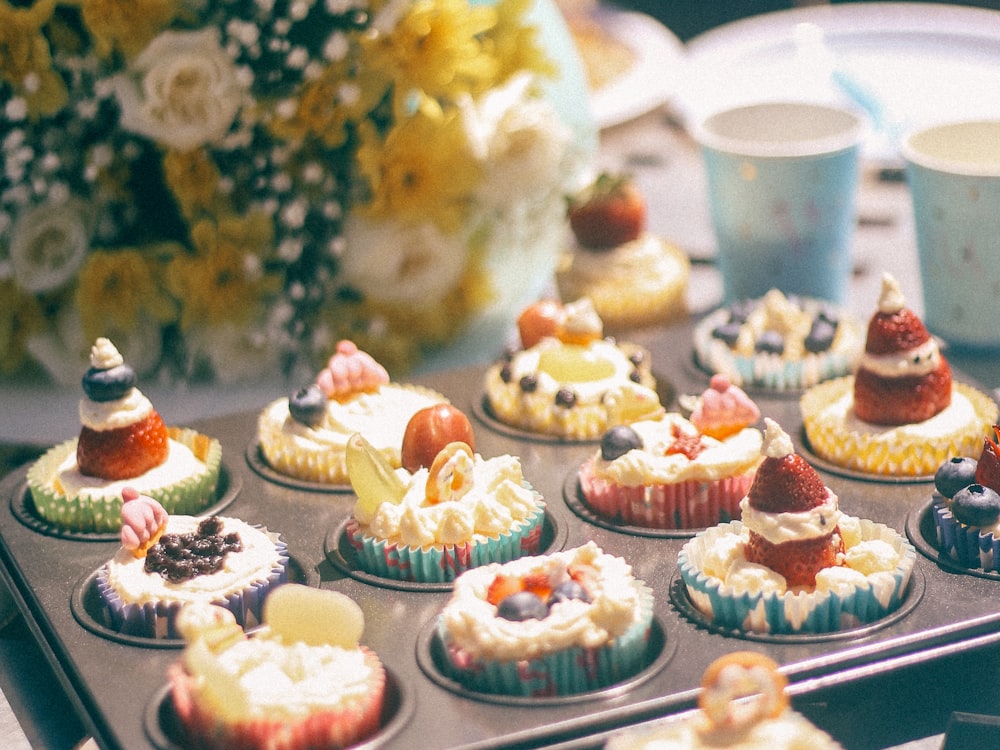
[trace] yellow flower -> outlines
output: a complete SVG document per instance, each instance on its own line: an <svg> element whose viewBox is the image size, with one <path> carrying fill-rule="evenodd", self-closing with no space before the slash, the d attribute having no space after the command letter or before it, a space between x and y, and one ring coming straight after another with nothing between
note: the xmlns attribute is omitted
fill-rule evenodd
<svg viewBox="0 0 1000 750"><path fill-rule="evenodd" d="M131 331L143 313L162 323L169 323L177 317L176 304L163 291L154 269L154 262L157 255L169 249L156 246L147 254L137 248L111 251L99 250L91 252L79 274L75 299L86 338L91 341L109 330Z"/></svg>
<svg viewBox="0 0 1000 750"><path fill-rule="evenodd" d="M215 202L220 175L217 165L212 161L204 150L180 151L172 149L167 152L163 160L165 181L175 198L184 217L190 220L204 213L209 212Z"/></svg>
<svg viewBox="0 0 1000 750"><path fill-rule="evenodd" d="M0 0L0 77L8 81L27 102L30 112L35 115L50 115L61 109L67 99L66 87L61 77L52 69L49 45L41 30L51 18L56 5L56 0L38 0L27 7L14 7L6 0Z"/></svg>
<svg viewBox="0 0 1000 750"><path fill-rule="evenodd" d="M26 342L31 335L43 329L45 325L45 317L40 304L34 296L25 293L19 289L13 279L0 279L0 372L13 373L27 361Z"/></svg>
<svg viewBox="0 0 1000 750"><path fill-rule="evenodd" d="M117 48L129 57L136 55L180 13L182 3L177 0L80 0L83 19L92 34L98 54L106 57Z"/></svg>
<svg viewBox="0 0 1000 750"><path fill-rule="evenodd" d="M498 21L496 25L490 32L484 45L499 61L500 68L498 75L500 80L506 80L516 73L523 71L532 71L541 75L554 76L558 75L558 68L545 54L538 41L538 28L525 22L524 17L532 5L533 0L504 0L497 5Z"/></svg>
<svg viewBox="0 0 1000 750"><path fill-rule="evenodd" d="M455 112L444 114L438 119L419 110L415 115L398 122L381 142L373 126L366 122L360 130L361 140L357 155L360 173L367 180L371 195L369 204L360 208L370 218L391 217L400 221L432 221L445 233L458 230L464 217L472 191L481 179L481 168L472 156L463 123Z"/></svg>
<svg viewBox="0 0 1000 750"><path fill-rule="evenodd" d="M197 251L194 255L178 255L168 264L167 283L169 290L182 304L180 323L184 331L199 326L214 326L232 322L245 323L257 315L260 306L281 289L281 276L268 271L265 266L266 254L272 249L273 229L270 219L262 213L253 213L245 217L225 216L217 224L207 219L199 221L192 228L192 239Z"/></svg>

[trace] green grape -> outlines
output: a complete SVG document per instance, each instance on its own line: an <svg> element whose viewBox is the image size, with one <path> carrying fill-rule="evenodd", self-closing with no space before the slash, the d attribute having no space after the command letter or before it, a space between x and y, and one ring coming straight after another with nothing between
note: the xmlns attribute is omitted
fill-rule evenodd
<svg viewBox="0 0 1000 750"><path fill-rule="evenodd" d="M346 463L349 479L357 497L355 515L361 519L371 518L375 513L382 502L400 503L405 493L406 486L385 457L380 453L360 434L356 433L349 438L346 448Z"/></svg>
<svg viewBox="0 0 1000 750"><path fill-rule="evenodd" d="M548 374L559 382L566 383L595 381L613 376L615 372L615 365L605 358L592 352L588 347L568 344L544 351L539 358L539 370Z"/></svg>

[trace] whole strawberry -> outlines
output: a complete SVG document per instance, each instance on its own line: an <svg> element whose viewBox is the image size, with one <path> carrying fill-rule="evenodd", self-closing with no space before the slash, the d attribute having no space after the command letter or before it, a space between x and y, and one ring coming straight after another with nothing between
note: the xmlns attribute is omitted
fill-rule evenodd
<svg viewBox="0 0 1000 750"><path fill-rule="evenodd" d="M601 173L588 188L569 200L568 215L570 226L579 245L591 249L608 249L636 239L644 232L646 221L646 202L629 176Z"/></svg>

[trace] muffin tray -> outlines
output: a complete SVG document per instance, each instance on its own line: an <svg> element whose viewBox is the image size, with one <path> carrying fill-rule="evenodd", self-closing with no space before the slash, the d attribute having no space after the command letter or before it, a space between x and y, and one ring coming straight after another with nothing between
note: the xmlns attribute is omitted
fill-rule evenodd
<svg viewBox="0 0 1000 750"><path fill-rule="evenodd" d="M617 525L595 518L579 499L575 472L596 448L594 443L559 443L497 428L482 414L481 367L426 375L419 381L442 392L473 419L478 451L488 457L507 453L520 456L525 476L546 499L549 515L543 535L544 552L567 548L592 540L606 551L624 557L654 590L656 603L646 668L627 682L577 697L525 699L474 694L446 678L439 669L441 654L433 623L449 597L450 586L390 582L358 572L342 530L353 504L353 495L273 481L258 463L254 411L190 425L222 441L226 480L220 499L225 513L280 533L292 556L292 580L343 592L358 601L367 619L363 642L375 650L388 668L390 689L383 730L363 746L393 748L597 747L614 731L693 708L702 672L716 656L746 648L767 654L783 665L795 701L805 700L831 686L869 679L910 665L1000 642L999 576L969 573L939 558L933 546L933 525L926 517L932 486L927 480L893 481L851 477L815 464L847 513L881 522L907 535L918 551L913 577L901 610L881 622L835 634L749 637L712 627L693 609L678 578L676 557L690 534L662 533ZM28 624L86 726L102 748L176 748L179 735L165 686L168 666L180 657L180 643L116 637L104 630L94 603L93 574L118 548L117 540L101 536L51 534L31 521L23 466L0 481L0 569ZM690 324L630 337L651 350L654 370L676 394L698 394L708 386L708 376L691 365ZM813 459L802 439L797 398L752 393L763 413L782 424L806 459Z"/></svg>

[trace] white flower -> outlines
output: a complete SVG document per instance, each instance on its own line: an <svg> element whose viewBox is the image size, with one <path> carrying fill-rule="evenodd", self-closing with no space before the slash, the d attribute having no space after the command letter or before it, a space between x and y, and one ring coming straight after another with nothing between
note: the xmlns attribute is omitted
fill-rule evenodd
<svg viewBox="0 0 1000 750"><path fill-rule="evenodd" d="M344 281L354 286L367 297L379 301L408 304L418 308L437 301L459 283L466 266L467 240L462 232L443 236L432 223L410 224L392 220L372 222L352 213L345 220L343 230L346 249L341 259L341 273Z"/></svg>
<svg viewBox="0 0 1000 750"><path fill-rule="evenodd" d="M222 49L218 29L207 29L196 32L163 32L152 41L130 66L130 74L115 79L116 91L122 110L122 126L178 150L188 151L204 144L221 140L232 124L246 96L245 84L233 62Z"/></svg>
<svg viewBox="0 0 1000 750"><path fill-rule="evenodd" d="M276 375L281 372L282 347L277 344L268 333L253 326L227 323L217 326L205 327L189 332L186 341L194 358L203 358L209 363L215 380L222 384L229 384L266 377L270 374Z"/></svg>
<svg viewBox="0 0 1000 750"><path fill-rule="evenodd" d="M60 202L52 201L28 208L15 219L10 242L10 260L15 280L22 289L35 294L59 289L73 278L82 265L89 247L92 221L84 203L74 198Z"/></svg>

